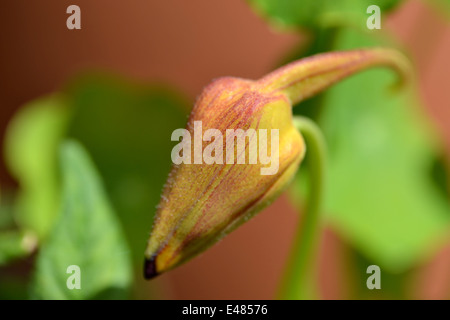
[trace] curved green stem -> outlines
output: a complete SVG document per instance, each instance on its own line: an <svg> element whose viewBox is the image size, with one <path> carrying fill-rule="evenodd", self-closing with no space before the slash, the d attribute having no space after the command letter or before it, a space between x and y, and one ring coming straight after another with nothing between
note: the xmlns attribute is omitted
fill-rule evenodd
<svg viewBox="0 0 450 320"><path fill-rule="evenodd" d="M302 220L296 235L282 286L280 296L281 299L311 299L316 297L317 291L314 287L314 265L320 233L320 214L323 195L325 167L325 142L322 133L316 124L308 118L300 117L294 117L294 123L303 136L307 145L308 167L310 174L310 188L309 199L306 205Z"/></svg>

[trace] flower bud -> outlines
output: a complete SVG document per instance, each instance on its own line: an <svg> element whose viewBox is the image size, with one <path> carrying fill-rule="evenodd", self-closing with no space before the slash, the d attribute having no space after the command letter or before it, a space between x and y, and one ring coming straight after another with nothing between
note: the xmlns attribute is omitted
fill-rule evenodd
<svg viewBox="0 0 450 320"><path fill-rule="evenodd" d="M257 81L228 77L217 79L205 88L192 110L186 129L175 133L172 137L183 139L173 150L172 158L175 162L165 185L145 254L144 276L149 278L173 268L202 252L268 205L283 191L294 176L305 153L305 145L302 137L293 125L292 116L292 105L313 95L343 78L363 69L377 65L387 65L403 72L407 70L403 56L392 50L372 49L323 54L300 60L278 69Z"/></svg>

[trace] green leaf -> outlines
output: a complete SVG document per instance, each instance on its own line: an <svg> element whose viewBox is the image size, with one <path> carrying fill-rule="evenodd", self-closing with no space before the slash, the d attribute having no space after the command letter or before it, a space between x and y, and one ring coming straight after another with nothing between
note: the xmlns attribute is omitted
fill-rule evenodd
<svg viewBox="0 0 450 320"><path fill-rule="evenodd" d="M450 0L425 0L425 2L429 3L429 4L434 6L438 13L444 14L445 17L450 18Z"/></svg>
<svg viewBox="0 0 450 320"><path fill-rule="evenodd" d="M449 229L450 208L448 198L436 186L432 177L436 157L442 150L433 128L418 101L413 88L396 93L389 91L389 85L395 82L395 75L389 70L376 69L359 74L327 90L321 99L321 112L318 121L326 137L329 150L328 186L326 206L329 219L342 236L349 241L368 257L390 272L400 272L427 257L445 239ZM343 30L337 36L334 43L334 50L340 50L379 45L378 40L353 30Z"/></svg>
<svg viewBox="0 0 450 320"><path fill-rule="evenodd" d="M5 158L10 171L18 181L20 185L20 191L17 198L16 212L19 225L24 229L34 232L41 239L46 237L56 217L59 196L58 185L58 178L56 174L57 159L55 151L63 136L66 128L68 113L65 100L61 95L53 95L36 100L24 106L13 119L7 130L5 145Z"/></svg>
<svg viewBox="0 0 450 320"><path fill-rule="evenodd" d="M5 196L5 192L0 188L0 230L10 229L15 227L15 224L13 210L13 206L11 198L13 198L9 195Z"/></svg>
<svg viewBox="0 0 450 320"><path fill-rule="evenodd" d="M36 239L33 235L15 231L5 231L0 233L0 265L5 264L15 259L25 256L29 254L35 249L36 245Z"/></svg>
<svg viewBox="0 0 450 320"><path fill-rule="evenodd" d="M370 0L297 0L247 0L252 6L272 23L281 27L298 27L310 29L315 29L323 27L328 27L340 25L354 25L362 28L366 28L366 19L370 16L366 12L369 5L378 5L383 13L387 12L399 4L402 0L380 0L376 1Z"/></svg>
<svg viewBox="0 0 450 320"><path fill-rule="evenodd" d="M154 212L172 163L170 157L171 149L176 142L171 142L171 135L174 129L185 127L188 105L175 91L157 86L141 86L111 77L90 75L78 80L72 85L69 92L73 102L73 116L68 134L82 143L92 156L104 180L106 188L120 217L130 244L136 265L141 266L148 235L151 230Z"/></svg>
<svg viewBox="0 0 450 320"><path fill-rule="evenodd" d="M7 273L8 272L1 274L0 279L1 283L0 290L0 300L27 300L29 295L27 288L27 279L20 275L12 273L13 272Z"/></svg>
<svg viewBox="0 0 450 320"><path fill-rule="evenodd" d="M87 299L99 297L108 298L104 293L114 293L114 298L123 298L130 285L131 277L131 270L129 252L118 222L105 194L100 179L84 149L76 142L67 142L63 145L61 158L63 182L63 190L61 214L48 240L43 246L38 257L33 292L36 298L45 299ZM67 268L73 265L79 266L81 273L81 289L68 289L66 283L71 274L67 274Z"/></svg>

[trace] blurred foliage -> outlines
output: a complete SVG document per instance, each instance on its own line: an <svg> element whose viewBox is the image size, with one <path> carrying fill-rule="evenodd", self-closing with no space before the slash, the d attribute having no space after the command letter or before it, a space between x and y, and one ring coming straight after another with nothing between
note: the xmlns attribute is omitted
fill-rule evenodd
<svg viewBox="0 0 450 320"><path fill-rule="evenodd" d="M0 300L25 300L29 298L28 291L28 279L22 275L7 274L1 278L0 289Z"/></svg>
<svg viewBox="0 0 450 320"><path fill-rule="evenodd" d="M14 219L13 206L14 206L12 198L10 195L5 195L5 193L0 187L0 231L5 230L7 230L13 228L15 223Z"/></svg>
<svg viewBox="0 0 450 320"><path fill-rule="evenodd" d="M391 71L382 69L364 72L342 82L294 108L294 113L308 116L316 120L325 134L329 149L329 160L326 208L328 219L339 233L370 260L391 272L404 271L432 253L445 240L449 230L450 210L448 195L442 188L442 179L436 179L435 163L443 148L426 116L413 87L394 92L389 87L395 80ZM312 35L309 47L298 50L283 63L321 52L376 46L397 47L383 31L367 30L365 22L370 15L364 10L371 4L377 4L383 9L392 8L398 1L380 1L375 3L363 1L298 1L252 0L272 23L281 21L286 25L311 29ZM304 178L307 174L303 167L296 181L294 197L305 190ZM352 23L323 23L325 16L338 14L342 17L336 21L352 20ZM357 28L351 13L353 9L358 11L361 19Z"/></svg>
<svg viewBox="0 0 450 320"><path fill-rule="evenodd" d="M18 231L14 220L13 205L9 195L5 195L4 191L0 190L0 266L27 255L35 249L36 241L35 237L29 232Z"/></svg>
<svg viewBox="0 0 450 320"><path fill-rule="evenodd" d="M425 255L429 255L432 248L445 236L449 229L450 209L448 201L443 194L438 192L431 178L433 162L441 151L437 140L417 97L414 93L415 88L407 88L399 92L391 92L387 86L395 81L388 70L373 70L355 76L327 91L323 100L324 106L318 120L328 141L330 157L328 200L326 206L330 219L344 237L350 239L353 244L386 269L393 271L403 271ZM335 50L341 50L380 45L377 41L363 33L352 30L346 30L335 36Z"/></svg>
<svg viewBox="0 0 450 320"><path fill-rule="evenodd" d="M8 128L5 146L5 154L10 171L19 181L20 187L15 204L3 201L0 206L5 227L15 229L7 233L0 232L0 238L5 238L0 248L0 264L30 253L36 243L35 234L44 246L57 218L61 199L61 180L58 162L58 152L61 142L67 137L75 138L81 142L92 156L105 182L105 188L115 208L131 248L136 276L140 278L144 251L148 235L151 229L154 211L159 200L161 190L170 169L171 134L173 130L184 126L188 109L186 101L175 91L161 86L144 86L128 82L110 75L90 74L76 79L61 93L39 99L24 106L16 115ZM61 257L56 257L56 251L69 252L65 248L70 241L52 245L49 239L49 257L63 261L40 258L40 274L47 277L52 268L59 268L65 260L64 254L60 253ZM63 267L50 281L49 292L36 293L38 297L85 298L94 292L85 292L83 296L64 296L65 281L60 282L68 277ZM114 295L117 290L113 289L101 298ZM17 219L18 229L13 225ZM73 214L83 214L82 210ZM64 227L71 226L68 221ZM55 287L57 282L62 288ZM23 234L28 235L24 241Z"/></svg>
<svg viewBox="0 0 450 320"><path fill-rule="evenodd" d="M171 134L174 129L185 126L188 105L179 94L166 88L158 87L146 87L129 83L114 77L101 75L87 75L73 82L63 95L55 95L37 100L25 106L16 116L9 127L6 142L6 156L10 170L19 181L21 188L17 203L17 211L21 227L35 232L44 240L50 229L56 216L59 196L58 173L56 159L58 145L64 136L74 137L82 142L92 155L94 160L99 167L109 193L123 223L128 239L131 243L136 264L141 267L147 236L151 229L154 210L159 200L159 196L170 167Z"/></svg>
<svg viewBox="0 0 450 320"><path fill-rule="evenodd" d="M188 106L176 91L160 87L143 87L108 77L91 75L78 80L70 86L69 91L73 113L69 128L69 136L77 139L85 146L98 166L114 205L124 226L137 268L141 269L146 242L152 226L153 215L172 162L170 157L172 145L170 137L174 130L185 126Z"/></svg>
<svg viewBox="0 0 450 320"><path fill-rule="evenodd" d="M291 0L247 0L258 12L276 26L284 27L303 28L317 30L325 27L348 26L357 26L361 28L366 28L366 21L367 17L366 12L367 8L371 5L378 5L383 13L395 8L402 0L379 0L375 1L371 0L303 0L299 1Z"/></svg>
<svg viewBox="0 0 450 320"><path fill-rule="evenodd" d="M36 244L36 240L33 235L27 234L23 232L15 231L4 231L0 233L0 265L10 262L10 261L27 255L34 249Z"/></svg>
<svg viewBox="0 0 450 320"><path fill-rule="evenodd" d="M13 119L8 128L5 140L5 158L10 171L20 183L20 190L15 208L16 216L19 225L25 230L32 231L40 238L45 238L50 230L57 211L59 198L59 187L57 173L57 163L56 150L64 134L67 123L68 114L63 97L59 95L54 95L31 102L22 108Z"/></svg>
<svg viewBox="0 0 450 320"><path fill-rule="evenodd" d="M438 12L445 15L448 18L450 18L450 0L424 0L427 2L435 6Z"/></svg>
<svg viewBox="0 0 450 320"><path fill-rule="evenodd" d="M131 270L129 250L121 231L120 225L108 201L99 177L85 151L77 142L65 142L62 147L61 159L63 182L63 188L61 212L53 229L48 239L43 245L38 257L35 278L32 291L36 298L45 299L86 299L99 297L112 298L124 298L131 283ZM81 273L81 290L67 288L66 282L70 274L66 273L67 268L72 265L80 266Z"/></svg>

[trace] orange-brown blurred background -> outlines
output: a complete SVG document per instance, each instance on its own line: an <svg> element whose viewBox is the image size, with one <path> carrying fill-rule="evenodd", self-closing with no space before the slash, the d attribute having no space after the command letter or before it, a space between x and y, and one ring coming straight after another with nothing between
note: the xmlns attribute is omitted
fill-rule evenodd
<svg viewBox="0 0 450 320"><path fill-rule="evenodd" d="M3 141L6 126L16 110L26 102L60 88L68 79L84 70L107 70L144 82L164 82L179 88L193 102L202 89L212 78L227 75L256 79L275 67L286 53L305 40L296 33L278 32L272 29L242 0L213 1L207 0L168 0L164 1L142 0L53 1L3 0L0 4L0 140ZM284 195L267 210L198 258L158 279L147 286L163 288L162 298L215 299L269 299L274 297L296 226L297 214ZM445 138L446 148L450 152L450 62L450 27L443 17L419 1L407 1L382 24L383 28L389 28L410 53L418 66L421 94L430 115ZM320 281L323 298L346 298L350 293L350 268L342 257L349 253L350 248L328 228L323 237L320 259ZM412 289L416 298L448 298L450 294L450 244L442 252L412 274ZM81 7L81 30L67 30L66 25L66 9L71 3ZM13 187L16 182L8 175L1 156L0 171L0 185Z"/></svg>

